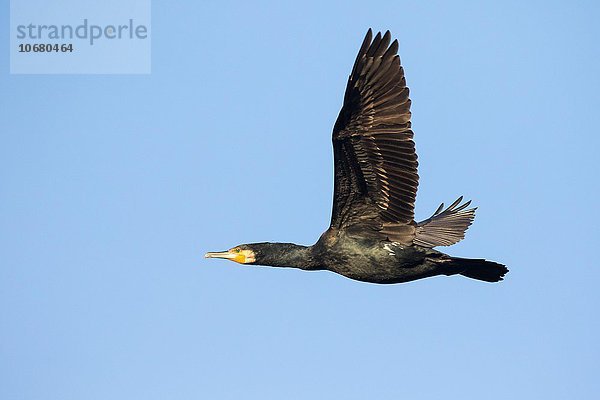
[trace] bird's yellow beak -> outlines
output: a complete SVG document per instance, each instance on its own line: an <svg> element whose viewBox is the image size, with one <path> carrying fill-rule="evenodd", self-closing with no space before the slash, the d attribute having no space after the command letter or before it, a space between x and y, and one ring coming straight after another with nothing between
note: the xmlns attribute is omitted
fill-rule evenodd
<svg viewBox="0 0 600 400"><path fill-rule="evenodd" d="M255 255L253 251L249 250L243 250L236 248L234 248L227 251L219 252L208 252L205 254L205 258L217 258L228 259L236 262L242 264L251 263L255 261Z"/></svg>

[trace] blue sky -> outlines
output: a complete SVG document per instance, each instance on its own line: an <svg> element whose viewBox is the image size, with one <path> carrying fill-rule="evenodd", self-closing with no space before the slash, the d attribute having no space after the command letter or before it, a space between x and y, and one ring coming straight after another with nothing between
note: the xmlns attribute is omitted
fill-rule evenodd
<svg viewBox="0 0 600 400"><path fill-rule="evenodd" d="M254 2L154 2L152 6L152 73L148 75L9 75L9 31L0 29L0 49L6 56L0 66L0 399L399 399L595 398L599 396L598 250L599 46L600 7L594 2L316 2L293 4ZM429 279L402 285L380 286L355 282L330 273L243 266L202 258L205 251L226 249L243 242L286 241L312 245L329 224L332 192L332 158L330 134L356 52L368 27L391 31L400 42L400 53L413 99L413 120L421 177L416 209L417 219L426 218L440 204L464 195L479 207L476 220L462 243L442 250L460 257L483 257L505 263L511 270L504 282L493 285L458 277ZM7 4L0 11L3 26L9 26Z"/></svg>

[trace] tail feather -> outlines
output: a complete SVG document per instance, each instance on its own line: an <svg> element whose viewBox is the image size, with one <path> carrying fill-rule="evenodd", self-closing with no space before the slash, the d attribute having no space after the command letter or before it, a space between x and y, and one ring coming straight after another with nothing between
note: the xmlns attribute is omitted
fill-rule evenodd
<svg viewBox="0 0 600 400"><path fill-rule="evenodd" d="M506 266L498 263L481 259L471 259L452 257L450 260L449 265L454 272L470 278L488 282L497 282L503 280L505 274L509 271Z"/></svg>

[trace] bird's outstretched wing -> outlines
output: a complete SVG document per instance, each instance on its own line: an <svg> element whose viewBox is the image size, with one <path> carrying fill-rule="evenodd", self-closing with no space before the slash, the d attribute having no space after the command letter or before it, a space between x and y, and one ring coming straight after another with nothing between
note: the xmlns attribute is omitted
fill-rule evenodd
<svg viewBox="0 0 600 400"><path fill-rule="evenodd" d="M418 223L417 226L413 243L423 247L448 246L456 243L463 239L466 231L474 220L476 208L467 209L471 201L460 204L464 198L462 196L444 210L444 202L438 208L431 217Z"/></svg>
<svg viewBox="0 0 600 400"><path fill-rule="evenodd" d="M415 234L414 205L418 183L417 160L411 127L410 98L399 56L397 39L390 44L391 36L389 30L382 36L380 32L373 38L370 28L360 49L348 81L343 106L334 127L333 138L335 171L334 198L331 226L340 229L374 232L396 242L411 244Z"/></svg>

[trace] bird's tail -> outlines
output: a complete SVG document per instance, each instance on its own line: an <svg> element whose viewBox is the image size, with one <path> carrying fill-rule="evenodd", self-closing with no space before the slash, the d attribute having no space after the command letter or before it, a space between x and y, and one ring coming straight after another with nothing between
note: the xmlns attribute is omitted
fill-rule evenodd
<svg viewBox="0 0 600 400"><path fill-rule="evenodd" d="M488 282L497 282L503 280L504 275L509 271L504 265L482 259L472 259L452 257L451 258L448 265L453 272L471 278Z"/></svg>

